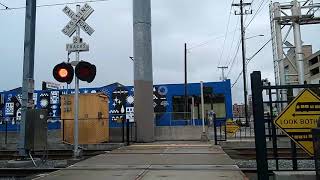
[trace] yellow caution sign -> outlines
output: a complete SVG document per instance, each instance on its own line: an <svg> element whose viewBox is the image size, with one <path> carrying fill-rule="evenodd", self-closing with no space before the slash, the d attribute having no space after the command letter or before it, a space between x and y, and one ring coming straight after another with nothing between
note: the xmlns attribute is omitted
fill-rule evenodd
<svg viewBox="0 0 320 180"><path fill-rule="evenodd" d="M311 129L317 127L317 122L319 118L320 114L320 99L315 93L308 89L305 89L292 101L274 121L274 124L277 126L294 141L303 149L310 155L313 156L314 152L313 148L312 135Z"/></svg>
<svg viewBox="0 0 320 180"><path fill-rule="evenodd" d="M234 124L234 123L233 121L229 119L229 120L226 121L226 131L229 136L231 136L235 134L240 128L238 125Z"/></svg>

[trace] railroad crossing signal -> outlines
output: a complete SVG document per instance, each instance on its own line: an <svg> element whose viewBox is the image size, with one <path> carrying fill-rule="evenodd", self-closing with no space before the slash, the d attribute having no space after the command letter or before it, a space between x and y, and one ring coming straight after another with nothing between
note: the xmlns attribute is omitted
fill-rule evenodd
<svg viewBox="0 0 320 180"><path fill-rule="evenodd" d="M278 127L288 136L303 149L310 155L313 156L314 154L313 143L312 138L312 134L311 130L317 127L317 124L320 113L320 98L315 93L308 89L305 89L292 101L278 117L274 120L274 124Z"/></svg>
<svg viewBox="0 0 320 180"><path fill-rule="evenodd" d="M64 13L71 18L71 19L67 25L63 28L62 32L66 35L70 37L73 35L76 30L77 26L78 26L85 32L89 35L91 36L93 34L94 30L93 28L88 25L85 21L94 11L94 9L86 3L80 10L77 14L73 12L70 8L66 6L63 10Z"/></svg>

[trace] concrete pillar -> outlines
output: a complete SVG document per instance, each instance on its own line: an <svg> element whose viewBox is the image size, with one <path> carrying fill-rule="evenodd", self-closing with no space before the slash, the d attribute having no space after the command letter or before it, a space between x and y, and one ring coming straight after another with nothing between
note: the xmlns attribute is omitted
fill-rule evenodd
<svg viewBox="0 0 320 180"><path fill-rule="evenodd" d="M295 0L291 2L293 6L291 10L292 11L293 21L293 29L294 37L295 53L297 66L298 70L298 74L299 84L304 84L304 79L305 81L304 74L305 76L304 69L304 55L302 49L302 47L301 34L299 21L301 17L301 10L300 3L296 0Z"/></svg>
<svg viewBox="0 0 320 180"><path fill-rule="evenodd" d="M137 125L137 142L154 142L154 120L153 97L153 81L152 58L152 50L151 27L151 0L133 0L133 28L134 50L134 90L135 102L134 104L135 114L134 114Z"/></svg>

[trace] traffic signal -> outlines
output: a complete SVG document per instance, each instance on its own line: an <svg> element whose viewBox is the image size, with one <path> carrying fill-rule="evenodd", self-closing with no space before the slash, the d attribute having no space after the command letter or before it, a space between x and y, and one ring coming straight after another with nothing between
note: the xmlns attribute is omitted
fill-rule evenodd
<svg viewBox="0 0 320 180"><path fill-rule="evenodd" d="M84 61L80 61L76 66L75 69L75 73L78 78L83 81L85 81L89 83L91 83L94 79L96 75L96 66L88 62Z"/></svg>
<svg viewBox="0 0 320 180"><path fill-rule="evenodd" d="M55 79L59 82L65 82L69 84L72 82L74 75L74 70L71 64L63 62L55 66L53 70L53 75Z"/></svg>

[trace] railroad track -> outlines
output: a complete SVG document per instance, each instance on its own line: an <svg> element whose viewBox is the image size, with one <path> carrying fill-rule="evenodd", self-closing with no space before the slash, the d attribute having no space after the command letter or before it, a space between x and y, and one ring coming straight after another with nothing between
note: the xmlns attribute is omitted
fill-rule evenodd
<svg viewBox="0 0 320 180"><path fill-rule="evenodd" d="M256 160L256 153L255 148L227 148L223 150L233 159L254 160L255 158ZM291 159L292 157L291 148L278 148L277 152L278 154L278 159ZM297 159L312 159L312 157L310 156L300 148L297 148ZM274 159L273 149L272 148L268 148L267 151L267 155L268 159Z"/></svg>
<svg viewBox="0 0 320 180"><path fill-rule="evenodd" d="M61 168L0 168L0 179L3 178L10 178L14 177L15 178L24 178L37 175L40 174L44 174L53 172L59 170L63 169Z"/></svg>
<svg viewBox="0 0 320 180"><path fill-rule="evenodd" d="M45 157L46 159L53 160L60 160L69 159L73 157L73 151L71 150L63 150L59 149L57 150L49 150L45 152L43 151L34 152L32 155L34 157L41 158ZM19 157L17 151L9 150L1 150L0 153L0 160L6 160L15 159ZM101 150L83 150L82 152L82 156L85 157L90 157L105 153L107 151Z"/></svg>

